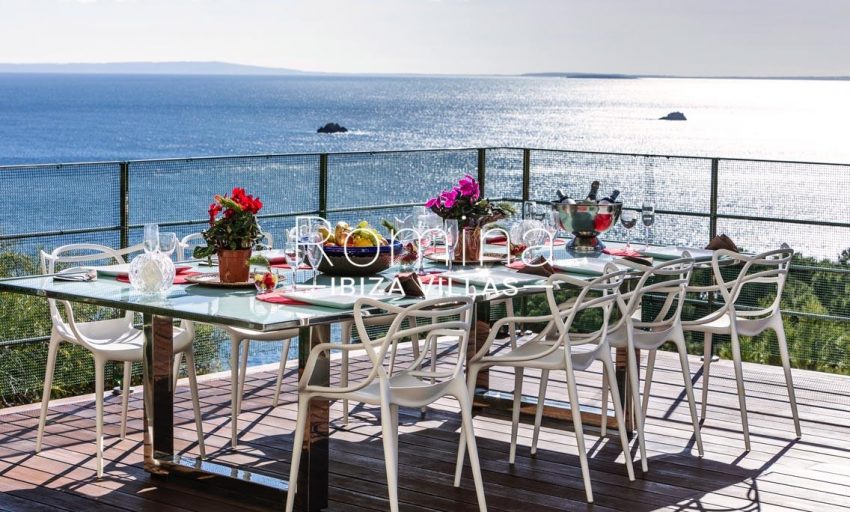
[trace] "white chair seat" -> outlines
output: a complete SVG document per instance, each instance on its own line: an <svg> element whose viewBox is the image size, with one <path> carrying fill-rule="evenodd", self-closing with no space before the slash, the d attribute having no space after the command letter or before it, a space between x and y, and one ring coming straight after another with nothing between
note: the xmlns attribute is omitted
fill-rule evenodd
<svg viewBox="0 0 850 512"><path fill-rule="evenodd" d="M144 335L143 331L129 325L124 317L116 319L87 322L77 322L76 327L79 333L89 339L90 346L106 356L107 360L126 362L141 362L143 358ZM173 354L185 352L192 343L192 337L186 330L176 326L173 330ZM62 337L68 341L74 343L73 337L69 339Z"/></svg>
<svg viewBox="0 0 850 512"><path fill-rule="evenodd" d="M552 348L549 343L537 342L529 342L505 354L501 354L484 358L482 361L496 366L509 364L527 358L533 357L534 359L522 362L523 367L528 368L555 370L563 370L565 363L565 352L563 348L559 348L549 354L544 353ZM590 366L596 359L599 346L594 344L576 345L571 347L572 364L574 369L583 370Z"/></svg>
<svg viewBox="0 0 850 512"><path fill-rule="evenodd" d="M685 324L687 330L715 334L731 334L731 321L729 315L723 315L710 321L706 321L716 314L710 314L696 320L687 322ZM739 336L756 336L772 326L775 321L771 316L760 318L748 318L739 316L736 320L736 328Z"/></svg>

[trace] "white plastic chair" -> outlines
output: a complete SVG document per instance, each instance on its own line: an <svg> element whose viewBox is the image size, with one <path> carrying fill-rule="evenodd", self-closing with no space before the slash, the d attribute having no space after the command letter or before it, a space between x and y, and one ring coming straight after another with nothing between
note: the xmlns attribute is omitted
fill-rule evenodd
<svg viewBox="0 0 850 512"><path fill-rule="evenodd" d="M215 325L227 332L231 339L231 354L230 359L232 388L231 393L231 447L236 448L238 444L238 416L242 411L241 407L247 371L249 349L251 340L258 341L282 342L281 355L275 386L273 402L273 408L278 406L281 387L292 339L298 336L298 328L293 328L267 332L222 325ZM203 239L202 233L194 233L186 236L181 239L177 253L177 261L187 261L187 250ZM271 234L262 232L268 247L272 247L273 239Z"/></svg>
<svg viewBox="0 0 850 512"><path fill-rule="evenodd" d="M702 419L706 417L709 375L712 352L712 335L731 335L731 345L745 446L746 450L750 450L750 443L739 336L756 336L769 329L775 330L797 437L802 437L786 339L780 307L780 303L790 265L794 252L788 245L783 243L779 249L764 252L753 256L749 256L726 250L717 250L711 261L715 282L712 286L688 286L688 293L719 293L721 301L718 309L702 318L682 322L686 331L700 332L704 333L704 356L702 398ZM752 309L741 307L739 303L743 290L754 285L776 287L775 299L769 306ZM721 268L730 260L740 265L740 271L734 279L725 281Z"/></svg>
<svg viewBox="0 0 850 512"><path fill-rule="evenodd" d="M79 345L93 354L95 369L97 477L103 477L103 424L105 365L108 361L124 362L123 391L120 438L124 439L126 432L127 413L132 364L143 361L144 332L133 326L134 313L128 310L124 316L115 319L80 322L76 321L71 303L67 301L61 301L65 314L64 319L55 299L48 299L52 325L36 446L36 453L41 450L58 347L63 341ZM55 249L50 254L40 251L41 269L44 274L53 274L58 270L57 265L71 264L75 266L119 263L125 263L122 255L141 250L141 245L119 251L105 246L94 244L69 244ZM198 437L198 446L201 457L205 457L205 451L192 344L194 335L191 323L184 322L173 330L173 346L175 357L175 374L181 358L185 357L188 369L188 374Z"/></svg>
<svg viewBox="0 0 850 512"><path fill-rule="evenodd" d="M643 472L649 471L645 446L644 425L647 412L655 358L659 348L667 342L675 343L679 356L683 381L689 406L698 453L701 458L704 454L691 379L687 349L681 319L687 286L692 275L694 261L686 251L683 258L660 263L652 267L647 267L624 260L622 264L644 271L632 291L622 294L618 300L621 313L619 320L611 327L608 337L610 347L626 349L629 379L634 401L634 408ZM639 381L636 349L649 351L649 360L642 403L639 394ZM640 319L642 307L650 299L662 304L652 320L644 321ZM603 418L607 417L608 403L606 390L612 381L604 374L601 412ZM606 435L606 422L602 421L601 434Z"/></svg>
<svg viewBox="0 0 850 512"><path fill-rule="evenodd" d="M458 400L462 419L461 437L468 443L479 508L485 512L486 506L472 422L472 404L463 376L463 370L471 323L472 299L467 296L426 300L406 308L394 306L367 298L360 298L354 306L355 325L361 342L354 344L323 343L313 347L299 383L299 403L289 482L291 487L287 496L286 512L293 510L299 466L306 427L309 401L313 399L341 400L348 399L381 407L382 434L389 492L389 510L398 512L398 406L418 408L428 405L445 396L453 396ZM310 384L318 359L325 359L331 350L365 350L372 366L367 377L347 385L325 387ZM394 344L413 336L421 336L426 346L407 368L390 375L388 369L391 348ZM456 359L449 368L423 369L424 356L429 353L428 346L439 342L442 349L450 341L456 342ZM386 334L377 340L370 337L364 318L368 310L378 310L395 316ZM409 320L414 320L415 327L401 328Z"/></svg>
<svg viewBox="0 0 850 512"><path fill-rule="evenodd" d="M587 369L594 361L601 361L611 381L610 391L613 397L628 477L631 482L635 478L610 349L606 338L610 313L618 297L618 291L626 272L617 270L614 265L606 267L606 274L591 281L581 280L567 275L556 274L548 278L546 293L551 313L545 316L501 318L494 324L485 343L468 364L468 388L473 393L479 371L494 366L514 367L515 383L509 463L513 464L515 459L524 372L525 368L541 369L541 384L535 420L535 426L541 422L549 371L557 370L565 371L583 478L588 502L593 502L593 498L577 389L574 371ZM501 326L511 323L543 323L547 325L541 332L515 349L494 355L489 355L490 348ZM570 330L578 314L596 308L602 311L601 327L594 332L575 339ZM564 285L575 287L580 291L575 299L559 305L554 293ZM464 452L462 438L458 456L455 485L458 484L462 469ZM535 428L535 436L532 442L531 453L536 453L537 436Z"/></svg>

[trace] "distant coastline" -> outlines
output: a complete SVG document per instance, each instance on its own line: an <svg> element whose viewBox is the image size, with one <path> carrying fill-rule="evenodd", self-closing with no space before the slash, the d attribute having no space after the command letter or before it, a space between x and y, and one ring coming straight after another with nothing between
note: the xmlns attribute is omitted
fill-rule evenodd
<svg viewBox="0 0 850 512"><path fill-rule="evenodd" d="M245 76L375 76L382 77L405 76L449 76L453 77L478 76L586 79L630 79L651 78L714 79L767 80L810 80L849 81L850 76L761 76L727 75L708 76L694 75L603 73L589 72L536 72L513 74L444 74L412 73L329 72L249 65L215 61L200 62L192 61L177 61L173 62L123 62L101 63L0 63L0 74L85 74L124 75L222 75Z"/></svg>

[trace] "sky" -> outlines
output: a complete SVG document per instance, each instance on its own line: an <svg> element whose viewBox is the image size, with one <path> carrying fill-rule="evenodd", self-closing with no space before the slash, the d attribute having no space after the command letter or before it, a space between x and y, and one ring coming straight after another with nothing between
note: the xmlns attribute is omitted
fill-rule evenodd
<svg viewBox="0 0 850 512"><path fill-rule="evenodd" d="M220 61L312 71L359 73L507 74L551 71L643 74L781 76L850 76L850 0L0 0L0 63L126 62L131 61Z"/></svg>

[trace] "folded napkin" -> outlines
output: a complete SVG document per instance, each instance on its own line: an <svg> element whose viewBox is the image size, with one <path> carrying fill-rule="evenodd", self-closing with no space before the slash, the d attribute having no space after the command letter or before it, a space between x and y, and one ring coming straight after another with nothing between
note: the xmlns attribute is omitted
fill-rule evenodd
<svg viewBox="0 0 850 512"><path fill-rule="evenodd" d="M544 277L548 277L556 273L555 269L551 265L544 256L537 256L529 265L520 260L508 264L507 267L515 270L519 272Z"/></svg>
<svg viewBox="0 0 850 512"><path fill-rule="evenodd" d="M627 255L622 257L622 259L648 267L652 267L652 260L649 258L635 256Z"/></svg>
<svg viewBox="0 0 850 512"><path fill-rule="evenodd" d="M627 249L609 248L605 248L602 252L606 254L619 257L640 257L641 255L640 253L632 249Z"/></svg>
<svg viewBox="0 0 850 512"><path fill-rule="evenodd" d="M418 276L418 279L421 284L447 284L451 280L438 273L432 273L434 274L429 274Z"/></svg>
<svg viewBox="0 0 850 512"><path fill-rule="evenodd" d="M266 258L270 265L286 264L286 257L282 255L277 255L279 256L271 256ZM288 264L287 267L288 269Z"/></svg>
<svg viewBox="0 0 850 512"><path fill-rule="evenodd" d="M500 244L505 245L503 244L507 241L507 237L505 235L501 234L502 235L494 235L486 237L485 242L489 244Z"/></svg>
<svg viewBox="0 0 850 512"><path fill-rule="evenodd" d="M194 272L184 271L176 274L174 279L173 284L176 285L188 284L186 278L203 274L202 272ZM130 283L129 276L127 275L116 275L116 280L123 283Z"/></svg>
<svg viewBox="0 0 850 512"><path fill-rule="evenodd" d="M488 240L487 243L491 245L499 245L503 246L507 245L507 240L505 239L501 239L503 240L492 242ZM561 246L566 244L566 240L562 238L556 238L554 241L554 246Z"/></svg>
<svg viewBox="0 0 850 512"><path fill-rule="evenodd" d="M84 282L97 280L97 272L93 269L72 268L61 271L53 276L53 281L75 281Z"/></svg>
<svg viewBox="0 0 850 512"><path fill-rule="evenodd" d="M285 292L279 291L274 291L263 294L256 295L257 300L269 303L279 304L286 305L305 305L306 303L281 295Z"/></svg>
<svg viewBox="0 0 850 512"><path fill-rule="evenodd" d="M272 262L271 267L278 269L291 269L290 265L286 263L274 263L274 260L276 260L279 258L271 258L269 262ZM312 268L306 264L302 264L297 268L300 270L309 270Z"/></svg>
<svg viewBox="0 0 850 512"><path fill-rule="evenodd" d="M739 250L735 244L726 234L721 234L714 237L708 244L704 249L714 250L725 249L734 252L739 252Z"/></svg>
<svg viewBox="0 0 850 512"><path fill-rule="evenodd" d="M416 273L410 272L405 272L403 273L398 273L391 283L385 290L386 292L391 293L396 291L400 288L405 297L414 297L421 298L426 296L421 286L420 282Z"/></svg>

